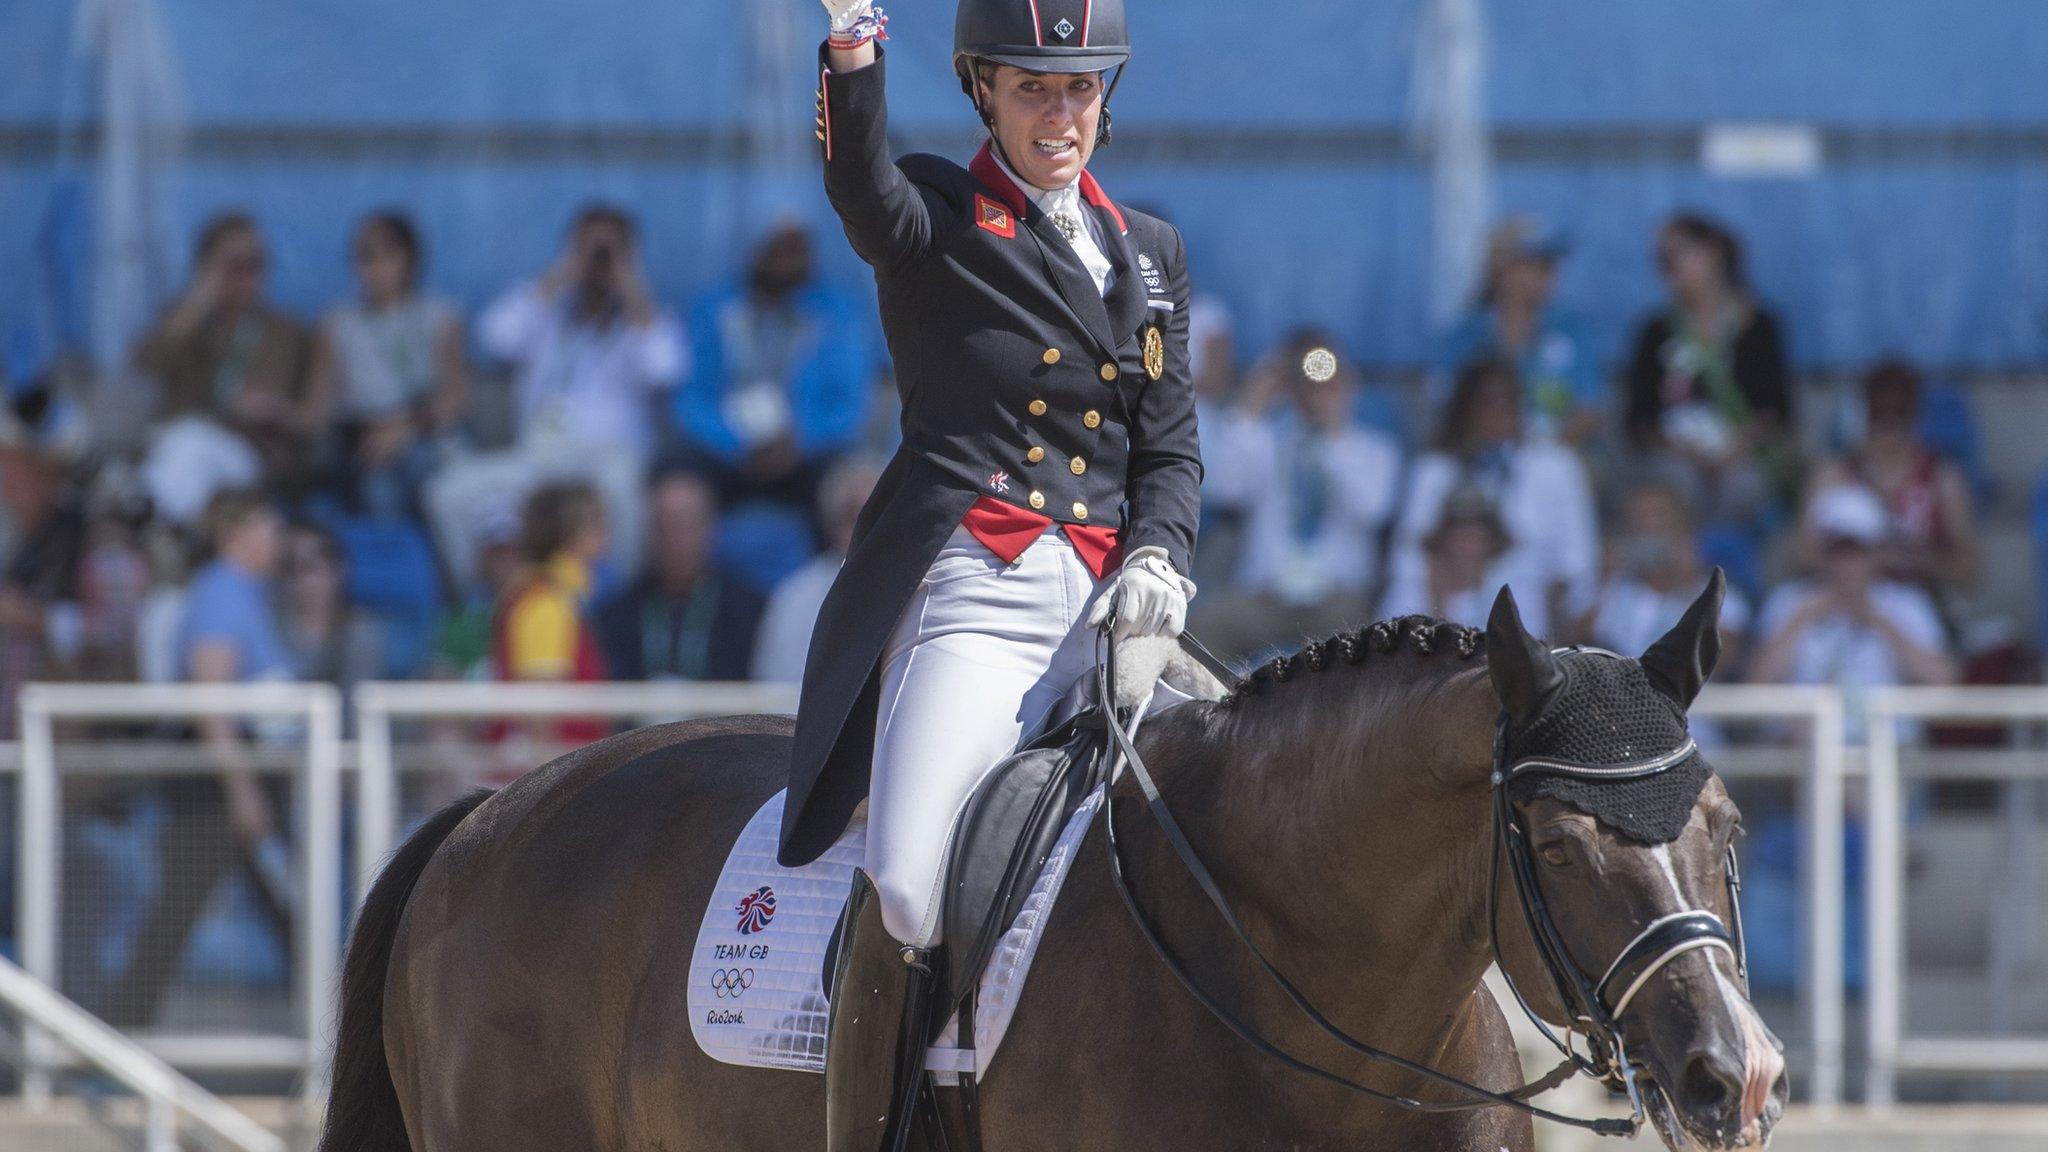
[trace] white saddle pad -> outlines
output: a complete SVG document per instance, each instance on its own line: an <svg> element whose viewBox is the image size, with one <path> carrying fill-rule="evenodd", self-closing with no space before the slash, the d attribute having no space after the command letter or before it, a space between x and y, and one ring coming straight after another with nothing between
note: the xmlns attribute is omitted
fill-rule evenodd
<svg viewBox="0 0 2048 1152"><path fill-rule="evenodd" d="M825 954L864 850L866 819L859 815L828 853L801 869L782 868L775 860L785 795L779 791L750 820L726 862L699 930L689 976L688 999L693 1036L704 1053L725 1063L823 1073L827 1004L823 986ZM1055 899L1102 798L1099 789L1071 817L1010 929L1001 937L981 982L975 1019L976 1050L959 1050L953 1042L958 1020L950 1023L926 1062L937 1073L984 1072L1006 1031Z"/></svg>

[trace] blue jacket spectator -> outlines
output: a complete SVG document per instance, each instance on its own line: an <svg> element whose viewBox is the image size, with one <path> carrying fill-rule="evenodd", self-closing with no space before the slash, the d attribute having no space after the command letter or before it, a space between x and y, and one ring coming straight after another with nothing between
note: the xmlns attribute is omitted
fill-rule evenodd
<svg viewBox="0 0 2048 1152"><path fill-rule="evenodd" d="M1609 399L1598 356L1591 347L1579 319L1553 304L1557 265L1568 249L1565 241L1525 218L1511 218L1497 226L1489 239L1484 285L1471 311L1441 340L1433 382L1436 402L1445 402L1461 368L1476 360L1493 359L1514 365L1522 382L1527 425L1531 435L1582 443L1597 433Z"/></svg>
<svg viewBox="0 0 2048 1152"><path fill-rule="evenodd" d="M674 400L674 420L694 465L713 471L727 500L764 496L809 511L818 480L829 461L854 445L863 430L876 357L864 307L812 279L811 241L799 226L778 228L757 248L747 280L708 295L693 310L690 323L695 368Z"/></svg>

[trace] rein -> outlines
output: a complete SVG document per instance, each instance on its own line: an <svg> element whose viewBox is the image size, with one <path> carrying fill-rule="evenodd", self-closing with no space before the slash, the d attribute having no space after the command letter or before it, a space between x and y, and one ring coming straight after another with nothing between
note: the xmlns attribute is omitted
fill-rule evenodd
<svg viewBox="0 0 2048 1152"><path fill-rule="evenodd" d="M1098 668L1104 690L1105 716L1112 745L1111 782L1120 763L1129 765L1147 806L1187 871L1197 882L1234 937L1283 995L1323 1034L1360 1055L1456 1090L1467 1100L1426 1101L1376 1089L1288 1054L1222 1005L1198 985L1165 944L1139 906L1124 870L1112 796L1104 804L1105 830L1113 884L1150 948L1174 977L1218 1022L1255 1050L1289 1068L1400 1108L1425 1113L1450 1113L1504 1106L1538 1118L1611 1136L1633 1136L1641 1126L1640 1109L1633 1119L1571 1117L1530 1103L1530 1098L1554 1088L1581 1070L1577 1060L1569 1060L1537 1081L1511 1092L1496 1092L1362 1042L1332 1022L1269 960L1253 940L1172 814L1118 716L1111 690L1115 647L1112 642Z"/></svg>
<svg viewBox="0 0 2048 1152"><path fill-rule="evenodd" d="M1098 667L1107 729L1112 742L1109 780L1113 785L1119 765L1129 765L1147 807L1182 864L1261 972L1318 1031L1354 1053L1455 1090L1466 1099L1427 1101L1376 1089L1287 1053L1201 988L1168 948L1141 909L1125 873L1112 796L1104 804L1105 830L1113 884L1145 941L1169 972L1209 1014L1251 1048L1291 1069L1404 1109L1425 1113L1450 1113L1501 1107L1604 1136L1633 1137L1645 1121L1644 1095L1636 1077L1639 1067L1628 1055L1620 1020L1637 993L1660 970L1684 952L1715 947L1732 955L1747 992L1747 972L1739 905L1740 883L1731 846L1726 863L1734 930L1708 910L1689 910L1664 917L1645 927L1594 982L1570 956L1542 897L1527 839L1508 796L1508 783L1523 774L1547 772L1598 780L1649 776L1676 767L1696 750L1690 740L1673 752L1633 765L1586 765L1540 758L1506 762L1506 712L1498 720L1490 782L1495 812L1494 862L1488 884L1489 920L1497 965L1501 959L1498 928L1500 856L1505 851L1522 908L1546 968L1574 1021L1567 1034L1585 1033L1590 1055L1581 1057L1537 1016L1502 964L1502 973L1521 1008L1566 1059L1540 1079L1511 1092L1496 1092L1364 1043L1331 1022L1267 957L1254 941L1169 809L1119 717L1113 694L1115 645L1112 641ZM1582 1072L1628 1094L1632 1110L1629 1118L1580 1118L1553 1112L1529 1102ZM1670 1100L1660 1092L1659 1100L1669 1116ZM1599 649L1574 649L1610 656Z"/></svg>

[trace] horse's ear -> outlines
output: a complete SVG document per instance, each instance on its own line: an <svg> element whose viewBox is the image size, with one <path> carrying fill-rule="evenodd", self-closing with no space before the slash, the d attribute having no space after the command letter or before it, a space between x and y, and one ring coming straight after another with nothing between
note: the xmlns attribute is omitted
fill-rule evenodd
<svg viewBox="0 0 2048 1152"><path fill-rule="evenodd" d="M1683 708L1690 706L1715 669L1720 653L1719 619L1725 595L1725 575L1717 566L1706 587L1673 628L1644 652L1639 661L1651 684Z"/></svg>
<svg viewBox="0 0 2048 1152"><path fill-rule="evenodd" d="M1503 585L1491 612L1487 629L1487 657L1490 677L1508 715L1519 724L1538 715L1552 694L1563 684L1563 673L1548 645L1530 635L1524 625L1511 590Z"/></svg>

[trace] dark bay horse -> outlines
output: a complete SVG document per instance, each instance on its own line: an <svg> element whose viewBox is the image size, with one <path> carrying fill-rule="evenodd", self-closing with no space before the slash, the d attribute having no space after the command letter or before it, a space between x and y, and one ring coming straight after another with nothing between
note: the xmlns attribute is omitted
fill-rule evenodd
<svg viewBox="0 0 2048 1152"><path fill-rule="evenodd" d="M823 1076L719 1064L695 1047L686 1015L686 977L698 925L728 847L753 812L781 786L792 724L777 717L737 717L636 730L571 753L488 798L474 797L432 818L396 853L370 895L352 938L324 1152L557 1152L568 1149L763 1152L822 1149ZM1537 1011L1561 1024L1560 1003L1514 900L1488 915L1499 873L1489 787L1497 716L1526 720L1570 660L1529 639L1511 609L1483 635L1419 617L1377 624L1274 662L1226 699L1188 703L1146 721L1137 743L1173 811L1260 946L1341 1028L1373 1044L1488 1088L1515 1088L1522 1079L1504 1015L1480 982L1496 952ZM1439 1115L1400 1111L1266 1061L1199 1007L1152 954L1113 889L1099 816L1065 886L1009 1032L980 1087L987 1150L1530 1149L1530 1121L1502 1108ZM1596 974L1650 922L1689 907L1729 913L1722 861L1737 815L1718 779L1708 778L1670 843L1639 843L1554 798L1518 802L1549 906L1580 967ZM1762 1144L1786 1097L1782 1060L1721 952L1699 948L1663 966L1626 1008L1633 1048L1693 1144L1713 1149ZM1362 1060L1309 1029L1236 946L1137 800L1127 777L1115 794L1126 873L1169 947L1202 985L1294 1054L1387 1091L1444 1100L1446 1089ZM1711 671L1718 594L1627 672L1641 691L1685 696ZM1591 711L1572 723L1609 726L1626 718ZM1674 651L1693 658L1693 677L1671 666Z"/></svg>

